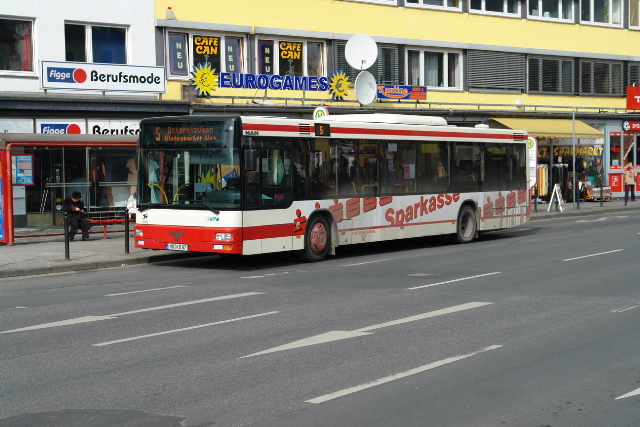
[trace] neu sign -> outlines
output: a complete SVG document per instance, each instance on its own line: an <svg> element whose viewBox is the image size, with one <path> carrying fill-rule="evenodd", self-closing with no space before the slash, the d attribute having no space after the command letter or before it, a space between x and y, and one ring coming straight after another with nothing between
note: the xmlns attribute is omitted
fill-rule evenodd
<svg viewBox="0 0 640 427"><path fill-rule="evenodd" d="M149 66L135 66L127 65L63 62L41 61L40 85L42 89L92 90L103 91L117 91L162 93L166 92L165 67Z"/></svg>

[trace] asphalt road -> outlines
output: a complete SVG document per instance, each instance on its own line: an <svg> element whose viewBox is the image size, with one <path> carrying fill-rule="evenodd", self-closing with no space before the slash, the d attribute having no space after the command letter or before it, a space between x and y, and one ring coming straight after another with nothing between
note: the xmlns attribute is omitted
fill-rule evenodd
<svg viewBox="0 0 640 427"><path fill-rule="evenodd" d="M345 248L323 263L304 264L284 254L233 259L214 256L195 259L57 275L0 279L0 427L185 426L363 426L443 427L468 426L636 427L640 422L640 293L638 257L640 212L624 214L534 221L514 230L490 233L471 245L453 245L435 238Z"/></svg>

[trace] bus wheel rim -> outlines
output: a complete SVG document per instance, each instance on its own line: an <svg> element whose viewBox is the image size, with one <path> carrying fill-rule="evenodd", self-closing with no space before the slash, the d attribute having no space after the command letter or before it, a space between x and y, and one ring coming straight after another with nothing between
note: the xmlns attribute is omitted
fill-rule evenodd
<svg viewBox="0 0 640 427"><path fill-rule="evenodd" d="M466 238L467 238L471 235L473 227L470 226L471 222L471 218L470 214L466 214L462 216L461 221L461 234Z"/></svg>
<svg viewBox="0 0 640 427"><path fill-rule="evenodd" d="M318 223L313 226L310 235L310 246L314 253L320 254L326 249L327 245L327 231L323 223Z"/></svg>

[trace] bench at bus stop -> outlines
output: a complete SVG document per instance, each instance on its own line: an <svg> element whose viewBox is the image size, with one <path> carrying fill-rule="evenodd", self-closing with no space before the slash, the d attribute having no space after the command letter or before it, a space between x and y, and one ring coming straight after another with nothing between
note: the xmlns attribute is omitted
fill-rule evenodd
<svg viewBox="0 0 640 427"><path fill-rule="evenodd" d="M113 225L124 224L126 220L126 209L113 209L111 210L92 210L86 213L89 224L93 227L99 225L103 226L103 238L108 239L108 226ZM135 215L129 215L129 222L135 222ZM64 219L61 224L65 226L68 225Z"/></svg>

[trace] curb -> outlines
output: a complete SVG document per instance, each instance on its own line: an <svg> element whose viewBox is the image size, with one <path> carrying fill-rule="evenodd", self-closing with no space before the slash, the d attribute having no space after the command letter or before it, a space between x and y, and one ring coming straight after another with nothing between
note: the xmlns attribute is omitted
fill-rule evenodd
<svg viewBox="0 0 640 427"><path fill-rule="evenodd" d="M173 254L145 255L129 258L124 258L92 262L81 262L73 263L74 260L53 260L49 262L60 262L60 264L43 267L35 267L31 269L24 269L6 270L0 271L0 278L19 277L25 277L73 272L132 265L147 264L182 259L194 258L212 255L207 253L177 253Z"/></svg>

